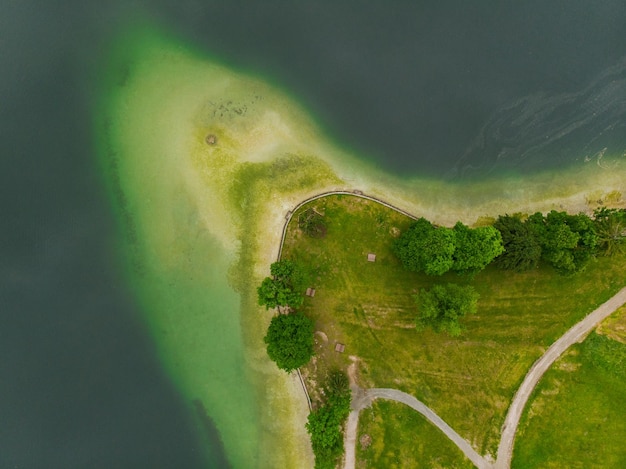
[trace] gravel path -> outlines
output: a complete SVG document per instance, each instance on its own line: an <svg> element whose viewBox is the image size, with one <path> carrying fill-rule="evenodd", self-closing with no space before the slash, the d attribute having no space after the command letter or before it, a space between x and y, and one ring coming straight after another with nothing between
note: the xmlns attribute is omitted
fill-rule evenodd
<svg viewBox="0 0 626 469"><path fill-rule="evenodd" d="M424 404L413 396L404 392L398 390L386 388L373 388L365 390L353 388L352 410L349 416L346 428L346 437L345 441L346 453L345 469L353 469L355 465L355 450L358 418L360 410L370 406L374 399L380 398L394 401L402 403L412 408L424 416L439 429L460 448L463 453L480 469L490 469L494 466L474 450L468 442L459 435L442 419ZM349 449L351 454L347 454Z"/></svg>
<svg viewBox="0 0 626 469"><path fill-rule="evenodd" d="M497 454L496 469L508 469L510 465L515 435L523 410L532 392L543 375L565 350L575 343L582 340L594 327L626 302L626 288L624 288L575 325L549 347L542 357L535 362L526 376L522 384L516 393L509 409L502 428L502 434Z"/></svg>

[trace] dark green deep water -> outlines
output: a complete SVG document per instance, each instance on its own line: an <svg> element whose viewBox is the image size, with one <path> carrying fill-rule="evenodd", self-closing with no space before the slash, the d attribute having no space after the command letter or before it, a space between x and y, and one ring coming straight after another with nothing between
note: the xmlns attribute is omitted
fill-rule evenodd
<svg viewBox="0 0 626 469"><path fill-rule="evenodd" d="M622 158L626 151L626 4L621 1L575 1L478 2L469 8L464 1L401 2L377 1L261 2L188 0L117 2L74 1L54 2L21 0L0 2L0 291L0 467L38 468L105 467L202 467L202 445L213 446L214 467L225 465L218 438L209 420L201 433L193 427L172 384L162 372L132 296L124 282L115 243L115 223L96 170L91 117L98 91L97 69L112 37L138 19L155 21L230 64L269 78L302 101L335 140L392 171L448 178L491 177L513 171L525 174L584 162L602 155Z"/></svg>

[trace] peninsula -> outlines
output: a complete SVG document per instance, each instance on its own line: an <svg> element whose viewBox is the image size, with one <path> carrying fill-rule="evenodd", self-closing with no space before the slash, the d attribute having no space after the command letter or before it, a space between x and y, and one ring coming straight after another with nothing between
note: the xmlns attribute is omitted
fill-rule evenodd
<svg viewBox="0 0 626 469"><path fill-rule="evenodd" d="M210 417L218 429L230 464L237 468L265 467L300 468L315 465L305 424L310 410L297 376L279 371L267 357L263 337L272 316L257 304L256 287L267 274L269 265L277 259L285 217L299 202L324 191L358 190L446 227L460 221L469 226L498 214L547 212L553 209L576 213L589 208L589 201L604 200L624 191L626 167L622 159L605 155L602 166L592 162L571 168L527 176L512 176L462 184L388 174L332 143L300 104L280 89L250 74L237 71L155 28L136 28L121 36L102 68L100 94L94 122L104 183L119 223L117 238L130 288L143 308L145 321L166 371L198 422ZM350 261L343 270L329 263L314 297L316 301L342 301L346 306L338 312L351 324L351 336L338 336L346 347L341 359L348 360L354 348L372 343L393 345L384 325L373 321L372 313L393 322L395 331L404 331L404 341L421 341L425 346L419 356L411 356L412 347L392 357L393 346L375 358L359 352L358 375L360 387L386 385L416 396L429 405L481 454L495 454L500 425L514 390L537 357L565 330L620 288L609 275L600 277L602 288L563 281L561 287L574 293L532 316L509 314L506 310L544 294L539 282L529 292L513 281L503 290L496 275L486 271L483 298L494 298L488 318L479 313L466 319L467 335L477 340L463 347L451 341L444 344L431 330L419 339L414 338L413 316L391 282L383 281L382 270L392 261L373 237L370 244L355 241L351 246L366 255L363 266ZM386 213L378 221L374 209L359 201L350 210L373 211L361 227L388 233L393 223L407 224ZM352 301L328 295L331 280L355 295ZM492 366L499 379L476 379L472 368ZM325 207L327 220L341 220L342 207ZM360 416L368 426L377 425L375 414ZM335 339L330 321L322 329L330 341ZM349 326L337 323L336 334L345 334ZM357 288L365 284L377 286L368 292ZM386 302L373 301L370 295L389 298ZM367 262L367 253L376 254L376 262ZM360 233L343 233L349 241ZM506 333L511 327L517 331L514 337Z"/></svg>

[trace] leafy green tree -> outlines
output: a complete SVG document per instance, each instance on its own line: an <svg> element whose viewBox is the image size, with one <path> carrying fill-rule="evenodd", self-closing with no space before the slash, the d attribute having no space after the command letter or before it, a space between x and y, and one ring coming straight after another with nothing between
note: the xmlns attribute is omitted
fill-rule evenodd
<svg viewBox="0 0 626 469"><path fill-rule="evenodd" d="M610 209L603 207L594 211L594 222L598 239L598 248L607 256L611 256L618 253L623 253L626 249L626 210L622 209Z"/></svg>
<svg viewBox="0 0 626 469"><path fill-rule="evenodd" d="M542 249L538 233L533 228L531 224L523 222L519 215L512 216L508 215L500 216L493 225L501 234L504 250L504 252L495 259L495 265L505 270L513 270L519 272L530 270L537 267L541 258Z"/></svg>
<svg viewBox="0 0 626 469"><path fill-rule="evenodd" d="M311 438L312 449L315 455L315 469L334 469L338 462L339 457L343 454L344 449L342 428L350 412L350 388L339 393L329 395L327 403L323 405L309 414L307 422L305 426Z"/></svg>
<svg viewBox="0 0 626 469"><path fill-rule="evenodd" d="M580 236L576 233L567 225L564 212L551 211L546 218L540 213L536 213L529 217L529 222L535 229L539 235L542 247L542 258L552 265L555 269L562 273L574 273L576 269L574 262L573 250L577 247Z"/></svg>
<svg viewBox="0 0 626 469"><path fill-rule="evenodd" d="M275 308L278 306L289 306L293 308L297 308L302 305L304 298L302 291L304 290L303 285L304 276L300 268L293 261L287 260L283 260L271 264L270 269L272 277L266 277L257 289L258 299L259 306L266 306L266 309Z"/></svg>
<svg viewBox="0 0 626 469"><path fill-rule="evenodd" d="M573 253L574 263L576 267L576 271L583 269L596 252L599 240L594 222L590 217L583 213L567 216L567 223L571 230L579 235L579 241Z"/></svg>
<svg viewBox="0 0 626 469"><path fill-rule="evenodd" d="M303 272L295 262L286 259L271 264L270 268L270 272L274 279L279 281L290 287L295 288L302 282L303 276Z"/></svg>
<svg viewBox="0 0 626 469"><path fill-rule="evenodd" d="M394 252L406 269L417 272L423 272L429 275L441 275L451 269L454 263L453 256L455 249L455 235L452 229L441 227L435 227L426 219L420 218L395 241L393 248Z"/></svg>
<svg viewBox="0 0 626 469"><path fill-rule="evenodd" d="M452 269L458 273L462 273L475 274L483 269L504 251L502 243L502 237L499 231L492 226L479 227L474 229L468 227L459 221L453 228L455 234L456 246L454 253L454 262Z"/></svg>
<svg viewBox="0 0 626 469"><path fill-rule="evenodd" d="M598 244L598 239L593 221L586 214L570 215L565 212L558 212L553 210L544 217L541 213L536 213L529 217L528 222L538 235L541 243L542 251L542 258L553 266L559 273L570 274L582 270L593 254Z"/></svg>
<svg viewBox="0 0 626 469"><path fill-rule="evenodd" d="M300 313L292 313L290 314L280 314L273 317L264 340L267 345L267 352L269 357L277 364L278 368L290 372L302 366L308 362L313 355L314 351L314 323L312 320Z"/></svg>
<svg viewBox="0 0 626 469"><path fill-rule="evenodd" d="M418 309L418 316L416 322L417 329L422 330L426 327L430 326L437 332L445 331L452 336L459 336L462 330L459 319L468 314L474 314L477 310L477 303L479 295L472 286L461 286L454 284L448 284L442 285L435 285L429 290L422 290L415 298Z"/></svg>

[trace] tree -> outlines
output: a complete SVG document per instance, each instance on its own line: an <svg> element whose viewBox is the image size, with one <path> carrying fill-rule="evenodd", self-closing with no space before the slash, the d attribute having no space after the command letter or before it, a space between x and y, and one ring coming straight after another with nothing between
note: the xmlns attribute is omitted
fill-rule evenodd
<svg viewBox="0 0 626 469"><path fill-rule="evenodd" d="M542 253L541 245L539 237L537 233L530 224L522 221L519 215L508 215L499 216L494 225L501 235L503 244L504 252L495 259L495 264L502 269L507 270L513 270L519 272L530 270L537 267Z"/></svg>
<svg viewBox="0 0 626 469"><path fill-rule="evenodd" d="M275 308L278 306L288 306L296 308L302 305L304 298L302 293L304 276L300 268L293 262L288 259L273 263L270 267L271 277L266 277L257 289L258 299L259 306L266 306L266 309Z"/></svg>
<svg viewBox="0 0 626 469"><path fill-rule="evenodd" d="M570 215L565 212L558 212L553 210L544 217L541 213L536 213L529 217L528 222L538 235L542 249L542 258L553 266L559 273L570 274L582 270L591 258L598 243L598 239L593 221L586 214Z"/></svg>
<svg viewBox="0 0 626 469"><path fill-rule="evenodd" d="M429 275L441 275L451 269L454 263L453 256L455 249L455 235L452 229L441 227L435 227L427 219L421 218L414 223L395 242L393 248L394 252L406 269L417 272L423 272Z"/></svg>
<svg viewBox="0 0 626 469"><path fill-rule="evenodd" d="M479 227L474 229L468 227L459 221L453 228L455 236L456 244L454 255L454 262L452 269L458 273L463 273L474 274L482 270L495 258L503 252L502 237L499 231L492 226Z"/></svg>
<svg viewBox="0 0 626 469"><path fill-rule="evenodd" d="M607 256L611 256L615 254L624 252L626 245L626 210L622 209L609 209L602 207L594 211L594 222L598 239L598 248Z"/></svg>
<svg viewBox="0 0 626 469"><path fill-rule="evenodd" d="M292 313L290 314L280 314L273 317L264 340L267 345L267 352L270 358L277 364L278 368L290 372L302 366L308 362L313 355L314 351L314 323L312 320L300 313Z"/></svg>
<svg viewBox="0 0 626 469"><path fill-rule="evenodd" d="M445 331L452 336L456 336L460 335L462 328L458 320L467 314L474 314L477 310L477 303L479 295L472 286L461 286L454 284L447 284L445 285L435 285L429 290L422 290L415 298L418 309L418 316L416 322L417 329L422 330L429 325L437 332Z"/></svg>
<svg viewBox="0 0 626 469"><path fill-rule="evenodd" d="M576 215L567 215L566 222L572 231L579 235L579 240L577 245L573 252L574 263L576 267L576 271L582 270L593 256L597 249L599 240L593 220L583 212Z"/></svg>
<svg viewBox="0 0 626 469"><path fill-rule="evenodd" d="M302 271L296 263L290 260L285 259L271 264L270 268L270 272L274 279L279 281L292 288L297 286L302 280L303 275Z"/></svg>
<svg viewBox="0 0 626 469"><path fill-rule="evenodd" d="M328 375L324 386L327 398L326 402L316 410L309 414L306 428L311 437L312 448L315 455L315 469L334 469L340 456L343 452L343 441L342 428L350 412L351 393L348 378L344 372L339 370L333 370Z"/></svg>

